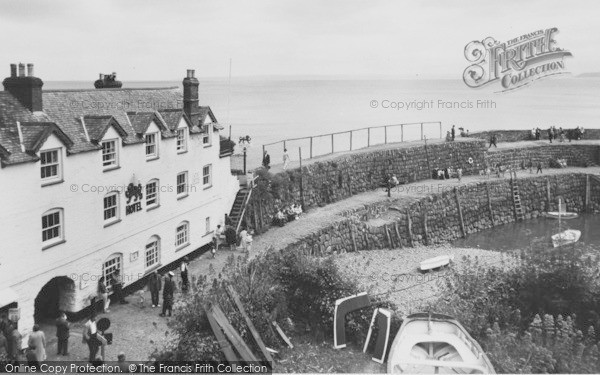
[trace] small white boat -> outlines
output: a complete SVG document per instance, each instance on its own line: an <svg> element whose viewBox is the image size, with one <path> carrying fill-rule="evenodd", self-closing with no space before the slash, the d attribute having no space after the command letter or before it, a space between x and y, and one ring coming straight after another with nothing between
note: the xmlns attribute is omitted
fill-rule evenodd
<svg viewBox="0 0 600 375"><path fill-rule="evenodd" d="M493 366L480 346L469 334L457 320L449 316L438 314L419 313L408 316L404 321L394 340L390 350L387 367L387 373L438 374L496 374Z"/></svg>
<svg viewBox="0 0 600 375"><path fill-rule="evenodd" d="M454 255L442 255L422 261L419 268L423 272L428 271L434 269L443 267L447 265L454 260Z"/></svg>
<svg viewBox="0 0 600 375"><path fill-rule="evenodd" d="M580 238L582 232L578 230L569 229L551 236L553 247L557 247L577 242Z"/></svg>
<svg viewBox="0 0 600 375"><path fill-rule="evenodd" d="M545 213L546 218L551 218L558 219L559 217L563 219L570 219L577 218L579 214L572 212L564 212L552 211L554 212L549 212Z"/></svg>

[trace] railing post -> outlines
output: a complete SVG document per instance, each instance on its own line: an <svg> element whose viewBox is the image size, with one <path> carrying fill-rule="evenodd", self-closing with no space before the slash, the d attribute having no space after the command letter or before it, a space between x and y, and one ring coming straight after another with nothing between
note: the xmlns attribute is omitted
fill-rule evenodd
<svg viewBox="0 0 600 375"><path fill-rule="evenodd" d="M401 126L401 142L404 142L404 133L403 128L404 130L404 124L399 125Z"/></svg>
<svg viewBox="0 0 600 375"><path fill-rule="evenodd" d="M313 138L311 135L310 140L310 159L314 158L313 157Z"/></svg>
<svg viewBox="0 0 600 375"><path fill-rule="evenodd" d="M262 154L263 158L264 156L264 154L266 150L265 149L265 145L262 145L263 156Z"/></svg>
<svg viewBox="0 0 600 375"><path fill-rule="evenodd" d="M334 151L334 135L332 132L331 137L332 153L333 155Z"/></svg>
<svg viewBox="0 0 600 375"><path fill-rule="evenodd" d="M353 135L353 131L350 131L350 151L352 151L352 145Z"/></svg>
<svg viewBox="0 0 600 375"><path fill-rule="evenodd" d="M387 126L385 126L384 129L384 144L387 144Z"/></svg>
<svg viewBox="0 0 600 375"><path fill-rule="evenodd" d="M442 124L443 123L439 122L439 127L440 139L444 138L443 137L442 128Z"/></svg>
<svg viewBox="0 0 600 375"><path fill-rule="evenodd" d="M283 144L283 146L284 150L288 148L286 146L286 142L284 139Z"/></svg>
<svg viewBox="0 0 600 375"><path fill-rule="evenodd" d="M367 147L370 147L370 139L371 131L370 133L371 128L369 126L368 131L368 143Z"/></svg>
<svg viewBox="0 0 600 375"><path fill-rule="evenodd" d="M425 139L424 138L424 132L423 123L421 123L421 140Z"/></svg>

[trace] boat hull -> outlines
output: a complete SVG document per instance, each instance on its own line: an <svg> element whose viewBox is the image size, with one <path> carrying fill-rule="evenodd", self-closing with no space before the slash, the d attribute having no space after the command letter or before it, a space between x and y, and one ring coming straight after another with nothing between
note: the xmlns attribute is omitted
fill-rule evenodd
<svg viewBox="0 0 600 375"><path fill-rule="evenodd" d="M577 242L580 238L582 231L569 229L559 233L552 236L552 243L554 247L557 247Z"/></svg>
<svg viewBox="0 0 600 375"><path fill-rule="evenodd" d="M387 373L465 373L496 374L493 366L480 346L456 319L446 315L421 313L408 316L404 321L394 340L390 350L387 367Z"/></svg>
<svg viewBox="0 0 600 375"><path fill-rule="evenodd" d="M570 219L577 218L579 214L572 212L547 212L543 215L548 218L558 219L559 217L562 219Z"/></svg>
<svg viewBox="0 0 600 375"><path fill-rule="evenodd" d="M419 269L423 272L429 271L434 269L443 267L448 265L454 259L454 255L444 255L436 257L425 260L420 263Z"/></svg>

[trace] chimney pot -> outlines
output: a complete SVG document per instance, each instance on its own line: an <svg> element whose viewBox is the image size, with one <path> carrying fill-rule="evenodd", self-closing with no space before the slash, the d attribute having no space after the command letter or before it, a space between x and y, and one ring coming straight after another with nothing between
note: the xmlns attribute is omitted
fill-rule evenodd
<svg viewBox="0 0 600 375"><path fill-rule="evenodd" d="M17 76L17 65L15 64L10 64L11 78L16 78Z"/></svg>
<svg viewBox="0 0 600 375"><path fill-rule="evenodd" d="M34 77L34 64L30 63L28 64L27 65L27 75L30 77Z"/></svg>
<svg viewBox="0 0 600 375"><path fill-rule="evenodd" d="M19 77L25 77L25 65L23 63L19 63L18 67L19 71Z"/></svg>
<svg viewBox="0 0 600 375"><path fill-rule="evenodd" d="M188 69L187 72L187 78L194 78L195 76L195 70L191 69Z"/></svg>

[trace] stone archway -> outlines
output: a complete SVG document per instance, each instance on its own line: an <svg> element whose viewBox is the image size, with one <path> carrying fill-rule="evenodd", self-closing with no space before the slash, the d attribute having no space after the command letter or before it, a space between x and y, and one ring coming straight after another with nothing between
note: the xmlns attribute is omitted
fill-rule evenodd
<svg viewBox="0 0 600 375"><path fill-rule="evenodd" d="M43 286L35 299L34 306L34 322L39 323L49 319L54 319L58 317L59 311L74 312L75 308L76 287L74 281L70 278L66 276L60 276L52 279Z"/></svg>

